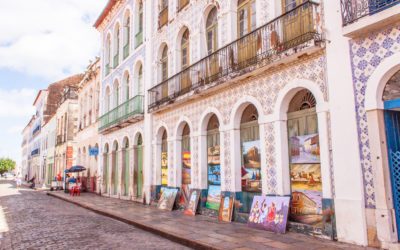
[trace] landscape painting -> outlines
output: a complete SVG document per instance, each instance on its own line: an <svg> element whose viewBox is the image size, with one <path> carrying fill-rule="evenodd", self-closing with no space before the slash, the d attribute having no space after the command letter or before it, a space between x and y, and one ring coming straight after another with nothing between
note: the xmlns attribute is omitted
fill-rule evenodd
<svg viewBox="0 0 400 250"><path fill-rule="evenodd" d="M179 196L178 205L179 209L185 209L189 201L190 197L190 185L186 184L182 184L179 194Z"/></svg>
<svg viewBox="0 0 400 250"><path fill-rule="evenodd" d="M234 199L235 201L233 194L231 195L222 195L221 198L220 202L219 213L218 217L219 221L230 222L232 221L233 208L234 204Z"/></svg>
<svg viewBox="0 0 400 250"><path fill-rule="evenodd" d="M220 169L220 165L208 165L208 184L211 185L219 185L221 184Z"/></svg>
<svg viewBox="0 0 400 250"><path fill-rule="evenodd" d="M283 197L261 196L254 196L253 203L250 212L248 222L249 227L261 229L278 233L285 233L286 231L290 197Z"/></svg>
<svg viewBox="0 0 400 250"><path fill-rule="evenodd" d="M292 221L315 226L322 226L323 217L322 208L322 190L321 169L320 164L291 164L290 169L292 196L289 218Z"/></svg>
<svg viewBox="0 0 400 250"><path fill-rule="evenodd" d="M209 185L207 198L206 207L206 208L214 210L219 210L221 195L221 190L220 186L216 185Z"/></svg>
<svg viewBox="0 0 400 250"><path fill-rule="evenodd" d="M176 198L177 192L178 194L178 189L174 188L165 188L162 193L160 198L158 202L158 209L172 211Z"/></svg>
<svg viewBox="0 0 400 250"><path fill-rule="evenodd" d="M184 209L184 214L187 215L195 216L198 205L199 200L200 196L200 191L201 190L195 189L191 191L189 201L187 204L185 211Z"/></svg>
<svg viewBox="0 0 400 250"><path fill-rule="evenodd" d="M260 148L260 141L258 140L256 141L242 142L242 148L243 164L241 170L241 177L242 191L251 192L257 192L261 193L261 171Z"/></svg>
<svg viewBox="0 0 400 250"><path fill-rule="evenodd" d="M191 184L191 166L190 162L191 156L190 152L186 151L187 152L183 152L182 157L182 184Z"/></svg>
<svg viewBox="0 0 400 250"><path fill-rule="evenodd" d="M311 135L298 136L290 137L290 159L292 164L307 163L320 163L320 155L319 134L309 134Z"/></svg>
<svg viewBox="0 0 400 250"><path fill-rule="evenodd" d="M161 185L166 186L168 185L168 157L167 152L162 152L161 155Z"/></svg>
<svg viewBox="0 0 400 250"><path fill-rule="evenodd" d="M218 144L217 146L209 147L208 150L208 164L215 165L219 165L220 163L220 147Z"/></svg>

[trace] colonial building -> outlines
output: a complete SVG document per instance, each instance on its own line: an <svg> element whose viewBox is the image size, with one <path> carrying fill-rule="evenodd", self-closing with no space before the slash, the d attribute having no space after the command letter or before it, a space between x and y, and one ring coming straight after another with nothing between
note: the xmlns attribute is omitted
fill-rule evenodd
<svg viewBox="0 0 400 250"><path fill-rule="evenodd" d="M391 244L399 242L400 224L400 189L399 138L400 76L400 0L361 0L357 1L341 0L341 6L342 18L341 22L343 26L342 33L348 40L349 50L341 54L351 59L346 64L350 81L345 81L354 91L356 126L358 132L357 143L357 153L360 157L359 165L355 166L361 169L361 191L363 195L362 206L365 210L364 216L368 235L368 244L376 246L380 246L386 248L395 247Z"/></svg>
<svg viewBox="0 0 400 250"><path fill-rule="evenodd" d="M97 169L98 164L99 140L98 128L99 108L100 80L100 62L98 57L95 61L88 66L83 78L78 87L78 101L79 109L78 120L77 147L77 164L86 167L86 171L82 180L87 190L93 192L97 191L97 182L96 178L98 174Z"/></svg>
<svg viewBox="0 0 400 250"><path fill-rule="evenodd" d="M100 31L102 44L101 59L102 70L101 85L100 109L101 115L99 120L100 146L100 168L102 179L101 194L113 197L142 201L144 195L143 191L144 179L150 176L143 173L144 149L146 144L150 149L150 143L145 141L145 126L149 132L152 126L144 122L145 115L144 78L145 73L152 74L151 69L145 70L146 37L145 30L150 24L146 24L146 10L151 7L141 0L131 0L127 1L109 1L107 5L94 25ZM149 182L146 183L149 191Z"/></svg>
<svg viewBox="0 0 400 250"><path fill-rule="evenodd" d="M56 138L56 119L54 114L43 126L42 131L42 137L41 150L43 157L43 176L44 180L43 183L50 187L52 179L53 181L55 176L54 169L54 158Z"/></svg>
<svg viewBox="0 0 400 250"><path fill-rule="evenodd" d="M21 174L23 178L30 176L30 172L31 154L30 148L31 136L31 128L33 120L33 116L25 127L22 132L22 137L21 150L22 154L20 167L20 171L19 173Z"/></svg>
<svg viewBox="0 0 400 250"><path fill-rule="evenodd" d="M342 32L339 1L256 0L220 1L109 1L95 24L102 36L102 80L99 130L102 135L100 144L101 158L99 168L103 177L102 193L114 197L132 198L144 196L147 203L157 200L163 187L179 187L182 201L187 199L190 189L202 189L201 214L216 215L218 205L214 204L221 194L235 194L235 221L246 222L253 197L261 194L300 197L307 208L299 207L289 223L289 230L364 245L368 244L363 183L356 123L354 100L349 61L346 53L347 41Z"/></svg>

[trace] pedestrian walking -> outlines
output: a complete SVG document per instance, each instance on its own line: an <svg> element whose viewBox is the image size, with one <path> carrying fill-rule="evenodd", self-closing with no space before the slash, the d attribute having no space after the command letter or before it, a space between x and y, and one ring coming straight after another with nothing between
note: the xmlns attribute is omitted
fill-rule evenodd
<svg viewBox="0 0 400 250"><path fill-rule="evenodd" d="M16 187L19 188L21 187L22 183L22 176L19 172L16 179Z"/></svg>

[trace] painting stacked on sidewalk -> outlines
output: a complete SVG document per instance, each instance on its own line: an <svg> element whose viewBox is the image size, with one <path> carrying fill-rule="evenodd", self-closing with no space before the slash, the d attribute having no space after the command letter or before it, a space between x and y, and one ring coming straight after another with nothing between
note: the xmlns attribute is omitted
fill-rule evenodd
<svg viewBox="0 0 400 250"><path fill-rule="evenodd" d="M294 136L290 137L290 173L292 197L289 217L291 221L297 222L314 226L322 226L322 221L323 217L322 212L322 185L321 174L320 157L319 138L318 134L309 134L311 135Z"/></svg>
<svg viewBox="0 0 400 250"><path fill-rule="evenodd" d="M221 184L220 153L220 147L218 146L208 147L208 193L206 205L207 208L215 210L219 210L221 195L221 190L220 186Z"/></svg>
<svg viewBox="0 0 400 250"><path fill-rule="evenodd" d="M182 153L182 182L180 194L179 201L178 205L180 209L184 209L186 205L189 201L190 195L191 173L191 155L190 151L186 151Z"/></svg>

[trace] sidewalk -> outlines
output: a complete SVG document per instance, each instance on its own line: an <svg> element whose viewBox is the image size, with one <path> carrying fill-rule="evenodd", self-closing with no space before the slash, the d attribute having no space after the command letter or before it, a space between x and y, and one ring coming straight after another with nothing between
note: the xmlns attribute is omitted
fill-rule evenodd
<svg viewBox="0 0 400 250"><path fill-rule="evenodd" d="M104 197L88 193L84 193L79 196L72 197L62 192L47 192L48 195L56 197L75 204L103 215L116 219L190 247L200 249L235 249L239 250L252 249L294 249L299 250L303 249L307 250L316 249L366 249L357 246L320 239L289 232L283 235L277 234L270 232L249 228L246 224L236 223L224 223L218 222L218 219L200 215L193 217L183 215L181 211L174 211L172 212L159 210L155 207L147 206L129 201Z"/></svg>

